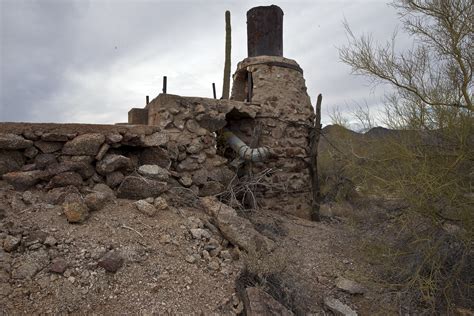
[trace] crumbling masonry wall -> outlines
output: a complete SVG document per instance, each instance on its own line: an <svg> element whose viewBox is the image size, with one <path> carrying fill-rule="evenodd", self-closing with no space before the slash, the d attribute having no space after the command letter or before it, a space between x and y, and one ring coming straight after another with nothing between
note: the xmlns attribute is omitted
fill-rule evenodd
<svg viewBox="0 0 474 316"><path fill-rule="evenodd" d="M186 131L182 130L177 134L157 126L148 126L59 124L0 123L0 176L17 189L25 190L34 186L50 190L59 187L74 186L79 188L92 187L99 183L104 183L116 191L118 197L136 199L157 196L173 187L189 187L197 195L203 196L217 194L230 180L234 174L225 166L226 159L215 154L215 139L210 132L190 123L186 124Z"/></svg>
<svg viewBox="0 0 474 316"><path fill-rule="evenodd" d="M206 194L215 194L221 192L226 188L219 184L224 184L236 174L240 176L253 175L268 171L258 187L254 188L260 206L308 218L311 207L311 185L308 167L309 159L309 133L313 127L314 115L301 67L293 60L278 56L260 56L248 58L239 63L234 78L231 100L222 100L161 94L143 109L132 109L129 113L129 123L157 126L170 137L165 147L176 162L172 169L177 171L181 184L185 184L197 191L204 189ZM246 162L236 167L234 163L237 154L225 150L226 144L218 143L217 139L223 128L227 128L252 148L263 146L270 148L272 158L262 162ZM225 181L216 175L225 175Z"/></svg>
<svg viewBox="0 0 474 316"><path fill-rule="evenodd" d="M259 56L247 58L238 64L234 77L234 84L231 98L235 100L241 100L250 98L253 103L259 104L259 110L254 118L229 118L228 127L238 136L248 144L253 144L253 147L264 146L271 148L276 157L270 161L254 163L250 166L251 172L256 173L269 168L273 170L272 175L266 178L266 182L261 192L263 206L273 209L284 211L303 217L308 217L311 205L311 185L308 167L309 147L309 133L313 126L314 113L305 83L302 70L297 63L293 60L277 56ZM249 85L251 88L250 95L248 89ZM251 80L250 86L247 80Z"/></svg>

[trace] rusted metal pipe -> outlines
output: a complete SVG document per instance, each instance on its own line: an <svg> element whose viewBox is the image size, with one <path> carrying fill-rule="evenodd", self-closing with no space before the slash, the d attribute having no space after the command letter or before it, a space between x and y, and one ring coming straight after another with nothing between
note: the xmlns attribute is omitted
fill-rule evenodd
<svg viewBox="0 0 474 316"><path fill-rule="evenodd" d="M164 95L165 94L167 93L167 76L163 76L163 87L162 91Z"/></svg>
<svg viewBox="0 0 474 316"><path fill-rule="evenodd" d="M267 55L272 56L283 56L283 12L281 8L275 5L269 6L261 6L250 9L247 13L247 29L248 51L248 57Z"/></svg>
<svg viewBox="0 0 474 316"><path fill-rule="evenodd" d="M242 160L256 162L262 162L266 160L270 157L270 149L267 147L263 147L251 148L247 145L244 142L228 129L224 128L223 131L223 136L229 145L239 156Z"/></svg>

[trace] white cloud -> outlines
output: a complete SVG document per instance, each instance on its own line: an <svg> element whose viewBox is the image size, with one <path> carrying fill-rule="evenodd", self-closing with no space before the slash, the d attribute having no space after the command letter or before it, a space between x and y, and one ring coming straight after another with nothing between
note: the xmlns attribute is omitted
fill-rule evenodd
<svg viewBox="0 0 474 316"><path fill-rule="evenodd" d="M39 2L3 0L1 4L1 39L4 44L1 49L0 121L34 121L111 123L127 121L127 111L133 107L144 107L146 94L153 98L161 91L163 74L168 76L168 93L212 97L211 83L215 82L220 96L224 53L224 10L229 9L232 13L232 70L246 55L246 11L255 5L269 5L262 1L141 1L71 1L47 0ZM350 75L350 68L339 62L337 47L347 43L342 23L345 17L356 33L373 32L376 39L388 39L397 23L395 12L381 1L274 1L284 9L284 55L300 63L304 70L310 96L315 100L318 93L324 93L324 114L334 106L346 107L349 114L353 103L367 101L372 108L379 105L383 89L371 90L365 79ZM328 122L327 114L322 121Z"/></svg>

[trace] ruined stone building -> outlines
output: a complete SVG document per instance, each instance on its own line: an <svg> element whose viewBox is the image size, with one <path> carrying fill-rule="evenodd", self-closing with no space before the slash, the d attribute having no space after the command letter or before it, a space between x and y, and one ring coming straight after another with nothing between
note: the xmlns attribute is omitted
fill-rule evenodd
<svg viewBox="0 0 474 316"><path fill-rule="evenodd" d="M212 174L221 164L228 165L232 158L240 157L244 162L240 167L255 175L271 168L258 191L262 197L259 201L263 207L267 206L307 217L310 203L310 182L307 165L309 150L309 132L313 125L314 114L303 76L303 71L296 61L283 57L283 11L278 7L273 5L266 7L257 7L247 11L248 57L239 63L233 77L232 91L230 100L221 100L161 94L153 100L143 109L132 109L129 113L129 124L143 124L160 126L171 138L166 148L176 157L176 170L184 177L193 179L192 183L201 186L206 174ZM222 146L226 145L218 142L214 133L221 134L225 128L251 148L265 148L271 152L271 157L259 157L263 152L255 150L253 160L248 149L246 158L244 152L225 155ZM216 151L224 155L226 159L216 154Z"/></svg>
<svg viewBox="0 0 474 316"><path fill-rule="evenodd" d="M293 60L283 57L282 10L276 6L254 8L247 12L248 38L248 57L238 63L233 79L231 98L227 100L160 94L143 109L135 108L129 111L129 122L125 125L43 124L0 123L0 176L18 189L25 189L34 185L49 188L69 186L92 186L103 182L116 191L118 197L137 199L158 195L170 189L179 187L200 196L216 195L228 199L233 193L248 208L257 206L308 218L311 202L310 183L308 167L309 135L314 116L301 67ZM239 183L248 190L235 193L231 188Z"/></svg>

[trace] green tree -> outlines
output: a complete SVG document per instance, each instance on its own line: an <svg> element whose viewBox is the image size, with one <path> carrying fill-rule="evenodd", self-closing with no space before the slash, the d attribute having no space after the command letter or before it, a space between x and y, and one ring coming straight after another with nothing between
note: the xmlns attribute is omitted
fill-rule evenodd
<svg viewBox="0 0 474 316"><path fill-rule="evenodd" d="M404 31L413 38L412 48L402 52L395 50L396 36L384 44L376 43L370 35L355 36L346 21L345 25L349 39L348 45L340 49L340 59L352 68L353 73L366 76L376 84L389 84L394 92L386 96L386 126L400 130L382 138L366 138L370 145L358 150L353 149L347 165L353 170L354 180L364 191L402 200L404 209L397 218L398 240L387 247L385 257L391 259L391 280L406 289L406 293L436 309L445 308L449 310L461 306L473 308L474 256L473 252L474 232L474 168L473 79L474 29L472 0L398 0L390 4L398 10Z"/></svg>

